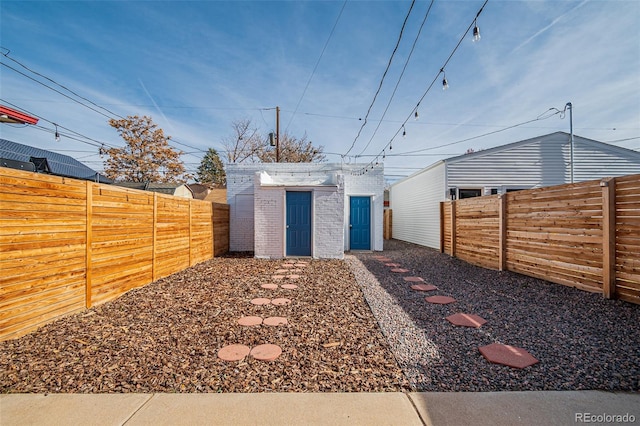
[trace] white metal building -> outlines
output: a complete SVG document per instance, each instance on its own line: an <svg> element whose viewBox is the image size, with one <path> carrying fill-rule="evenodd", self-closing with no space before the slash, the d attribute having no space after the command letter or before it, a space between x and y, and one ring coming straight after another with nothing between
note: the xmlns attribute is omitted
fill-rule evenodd
<svg viewBox="0 0 640 426"><path fill-rule="evenodd" d="M227 200L230 207L230 251L253 251L258 258L276 258L306 256L317 258L343 258L345 250L383 250L382 224L383 220L384 188L383 166L379 166L363 174L359 173L365 165L354 165L319 163L260 163L256 164L231 164L227 166Z"/></svg>
<svg viewBox="0 0 640 426"><path fill-rule="evenodd" d="M440 216L439 203L444 200L503 193L513 190L559 185L571 182L571 150L570 135L562 131L439 161L391 185L390 192L390 206L393 211L393 238L439 249L440 241ZM640 152L619 147L574 135L573 152L573 173L575 182L640 173Z"/></svg>

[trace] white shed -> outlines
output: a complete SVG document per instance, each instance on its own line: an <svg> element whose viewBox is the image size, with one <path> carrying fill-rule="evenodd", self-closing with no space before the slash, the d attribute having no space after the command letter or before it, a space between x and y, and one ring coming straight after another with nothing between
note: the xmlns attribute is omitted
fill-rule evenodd
<svg viewBox="0 0 640 426"><path fill-rule="evenodd" d="M439 203L444 200L503 193L514 190L560 185L571 182L571 150L570 135L562 131L439 161L391 185L390 192L390 207L393 211L393 238L439 249L440 241L440 216ZM574 135L573 152L573 173L575 182L640 173L640 152L619 147Z"/></svg>
<svg viewBox="0 0 640 426"><path fill-rule="evenodd" d="M343 258L345 250L383 250L382 224L383 220L384 188L383 166L378 166L363 174L359 172L366 166L355 164L351 165L322 163L260 163L256 164L231 164L227 166L227 200L230 207L230 251L253 251L258 258L276 258L306 256L317 258Z"/></svg>

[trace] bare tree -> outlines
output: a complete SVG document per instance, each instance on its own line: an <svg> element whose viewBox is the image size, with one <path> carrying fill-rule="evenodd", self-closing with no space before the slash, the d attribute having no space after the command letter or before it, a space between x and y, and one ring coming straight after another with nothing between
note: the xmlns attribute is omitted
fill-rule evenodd
<svg viewBox="0 0 640 426"><path fill-rule="evenodd" d="M226 151L226 158L228 163L255 162L276 162L276 148L271 146L266 135L262 136L259 130L250 119L237 120L232 123L233 133L221 141ZM279 162L319 162L326 161L322 146L314 146L307 138L306 134L300 139L286 133L280 135L279 148Z"/></svg>
<svg viewBox="0 0 640 426"><path fill-rule="evenodd" d="M233 134L222 139L222 144L226 152L226 159L228 163L239 163L247 161L252 162L257 158L257 154L264 143L259 134L257 127L255 127L250 119L243 119L232 122Z"/></svg>
<svg viewBox="0 0 640 426"><path fill-rule="evenodd" d="M287 163L319 162L323 162L326 158L323 152L324 146L314 146L312 142L307 140L306 133L299 139L286 133L280 136L279 149L279 161ZM257 156L261 162L276 162L276 151L275 147L268 149L266 145L265 148L259 151Z"/></svg>

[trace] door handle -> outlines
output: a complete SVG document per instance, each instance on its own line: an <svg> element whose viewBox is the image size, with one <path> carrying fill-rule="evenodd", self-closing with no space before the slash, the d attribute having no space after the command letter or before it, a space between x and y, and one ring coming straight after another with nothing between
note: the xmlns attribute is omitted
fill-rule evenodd
<svg viewBox="0 0 640 426"><path fill-rule="evenodd" d="M352 228L353 225L351 224L350 223L349 228Z"/></svg>

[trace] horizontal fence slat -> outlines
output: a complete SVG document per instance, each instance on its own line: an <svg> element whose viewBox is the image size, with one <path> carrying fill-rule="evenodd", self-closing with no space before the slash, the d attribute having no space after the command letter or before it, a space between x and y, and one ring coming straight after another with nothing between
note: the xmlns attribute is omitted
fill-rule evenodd
<svg viewBox="0 0 640 426"><path fill-rule="evenodd" d="M640 303L640 174L614 178L613 188L606 194L615 193L610 209L604 203L608 179L512 192L504 195L504 227L499 222L500 196L488 196L445 202L441 206L441 250L474 264L493 269L499 268L501 238L503 238L505 266L508 270L593 292L603 292L606 236L611 235L615 241L607 253L616 252L607 258L611 269L615 271L615 290L613 296L634 303ZM604 214L615 215L615 225L603 225Z"/></svg>
<svg viewBox="0 0 640 426"><path fill-rule="evenodd" d="M153 282L155 268L161 278L228 251L229 206L138 190L4 168L0 168L0 296L0 340L19 337L60 316L80 311L88 305L107 302L134 288Z"/></svg>

